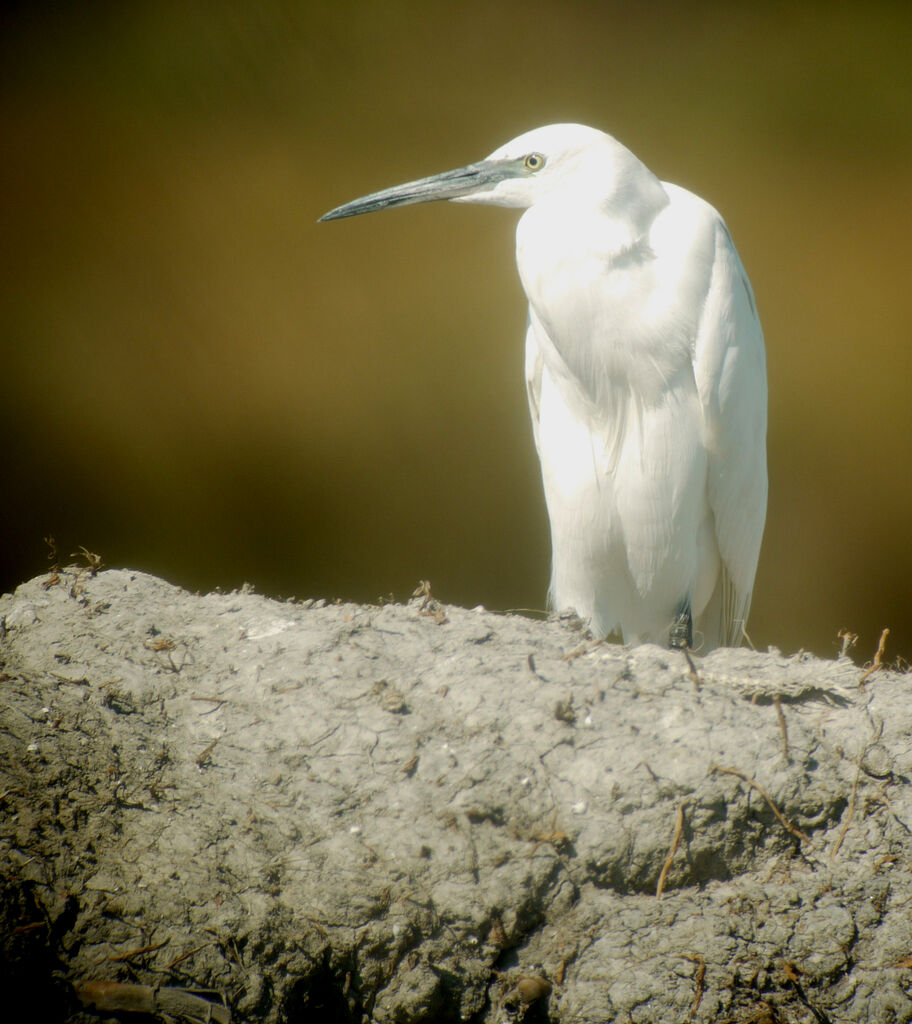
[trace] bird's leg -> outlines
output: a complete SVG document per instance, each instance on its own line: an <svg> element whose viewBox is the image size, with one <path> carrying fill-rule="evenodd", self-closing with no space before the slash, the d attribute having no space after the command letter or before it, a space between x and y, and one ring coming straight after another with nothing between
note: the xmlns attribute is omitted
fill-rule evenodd
<svg viewBox="0 0 912 1024"><path fill-rule="evenodd" d="M693 649L693 623L690 605L688 601L681 609L669 632L669 647L679 649Z"/></svg>

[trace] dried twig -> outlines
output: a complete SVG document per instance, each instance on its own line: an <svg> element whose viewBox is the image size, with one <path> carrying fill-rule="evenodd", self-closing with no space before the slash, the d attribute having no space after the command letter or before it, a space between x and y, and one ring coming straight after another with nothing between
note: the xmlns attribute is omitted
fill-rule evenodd
<svg viewBox="0 0 912 1024"><path fill-rule="evenodd" d="M832 850L829 856L830 861L836 858L850 826L855 810L857 789L861 771L861 758L859 758L859 762L853 784L845 821L835 842Z"/></svg>
<svg viewBox="0 0 912 1024"><path fill-rule="evenodd" d="M104 566L101 556L96 553L89 551L84 545L80 545L77 551L71 553L71 557L76 557L81 558L85 561L87 569L92 577L96 576L99 570Z"/></svg>
<svg viewBox="0 0 912 1024"><path fill-rule="evenodd" d="M782 736L782 741L783 755L786 761L790 760L789 756L788 737L787 726L779 695L777 693L773 699Z"/></svg>
<svg viewBox="0 0 912 1024"><path fill-rule="evenodd" d="M278 695L282 695L302 689L303 685L300 681L283 687L273 687L272 692Z"/></svg>
<svg viewBox="0 0 912 1024"><path fill-rule="evenodd" d="M159 943L136 948L119 954L111 955L108 959L113 962L120 962L128 960L134 957L155 951L162 948L167 944L167 940Z"/></svg>
<svg viewBox="0 0 912 1024"><path fill-rule="evenodd" d="M570 836L564 831L557 829L557 819L558 813L556 808L551 819L550 828L546 830L535 830L527 835L516 837L535 843L529 854L530 857L535 853L539 846L545 843L549 844L558 852L567 847L571 844Z"/></svg>
<svg viewBox="0 0 912 1024"><path fill-rule="evenodd" d="M591 652L593 648L589 645L585 643L561 655L561 660L570 661L586 655Z"/></svg>
<svg viewBox="0 0 912 1024"><path fill-rule="evenodd" d="M657 900L662 898L666 880L679 845L684 825L684 811L689 801L685 799L677 806L673 835L669 850L659 876L656 892Z"/></svg>
<svg viewBox="0 0 912 1024"><path fill-rule="evenodd" d="M411 598L422 598L422 602L419 608L419 614L430 618L439 625L445 624L449 621L440 603L433 596L430 581L421 579Z"/></svg>
<svg viewBox="0 0 912 1024"><path fill-rule="evenodd" d="M861 676L858 683L859 687L863 687L866 680L876 671L885 667L883 660L886 642L890 634L890 628L884 628L881 635L873 663Z"/></svg>
<svg viewBox="0 0 912 1024"><path fill-rule="evenodd" d="M694 662L689 649L685 646L682 650L688 665L690 677L694 683L697 691L701 690L702 681Z"/></svg>
<svg viewBox="0 0 912 1024"><path fill-rule="evenodd" d="M837 638L842 641L839 657L846 657L850 649L854 646L858 639L858 635L846 629L842 629L837 633Z"/></svg>
<svg viewBox="0 0 912 1024"><path fill-rule="evenodd" d="M41 584L46 589L56 585L60 582L60 569L58 556L55 539L52 534L44 538L44 540L49 549L48 560L51 564L49 568L49 578Z"/></svg>
<svg viewBox="0 0 912 1024"><path fill-rule="evenodd" d="M177 957L166 965L164 969L169 970L208 946L211 943L203 943L203 944L191 949Z"/></svg>
<svg viewBox="0 0 912 1024"><path fill-rule="evenodd" d="M24 935L43 928L49 928L47 922L43 921L36 921L13 928L11 935Z"/></svg>
<svg viewBox="0 0 912 1024"><path fill-rule="evenodd" d="M736 769L713 765L710 770L732 775L741 779L753 788L762 796L785 829L803 842L810 842L810 838L798 828L787 820L769 795L761 785Z"/></svg>
<svg viewBox="0 0 912 1024"><path fill-rule="evenodd" d="M217 743L220 737L216 737L195 759L196 764L201 767L202 767L209 758Z"/></svg>
<svg viewBox="0 0 912 1024"><path fill-rule="evenodd" d="M190 699L193 701L208 703L212 705L208 710L201 712L201 716L208 715L218 711L221 707L227 703L226 699L222 698L203 696L191 695Z"/></svg>
<svg viewBox="0 0 912 1024"><path fill-rule="evenodd" d="M695 990L694 999L691 1007L690 1016L693 1017L700 1006L704 993L704 983L706 971L706 966L704 958L698 954L680 954L683 958L697 965L697 969L694 980L695 986Z"/></svg>

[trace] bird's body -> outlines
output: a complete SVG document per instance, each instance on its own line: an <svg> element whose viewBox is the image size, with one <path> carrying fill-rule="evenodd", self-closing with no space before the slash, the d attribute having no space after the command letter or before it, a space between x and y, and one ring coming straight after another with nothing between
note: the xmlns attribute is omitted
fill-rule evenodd
<svg viewBox="0 0 912 1024"><path fill-rule="evenodd" d="M327 217L436 198L525 208L517 229L517 265L529 306L526 340L526 382L552 532L551 601L556 610L574 610L599 636L619 632L627 642L655 641L690 647L694 622L701 650L740 641L750 602L766 509L766 381L763 339L749 284L723 220L711 206L685 190L659 181L629 150L604 133L577 125L554 125L522 135L479 164L360 199Z"/></svg>

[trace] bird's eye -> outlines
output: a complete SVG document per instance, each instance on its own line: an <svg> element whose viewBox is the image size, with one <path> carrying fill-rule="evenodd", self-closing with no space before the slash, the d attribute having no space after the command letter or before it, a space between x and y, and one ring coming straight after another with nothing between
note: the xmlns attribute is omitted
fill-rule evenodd
<svg viewBox="0 0 912 1024"><path fill-rule="evenodd" d="M524 158L524 166L526 170L533 172L540 170L545 165L545 158L542 154L536 153L531 153Z"/></svg>

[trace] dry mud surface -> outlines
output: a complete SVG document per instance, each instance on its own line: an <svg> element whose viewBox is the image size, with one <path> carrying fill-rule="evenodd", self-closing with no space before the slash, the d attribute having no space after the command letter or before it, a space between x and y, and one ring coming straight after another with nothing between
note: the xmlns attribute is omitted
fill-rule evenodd
<svg viewBox="0 0 912 1024"><path fill-rule="evenodd" d="M40 577L0 600L0 979L31 999L31 1019L90 1021L141 1008L158 1019L275 1022L726 1022L776 1024L912 1021L912 678L882 670L867 677L850 661L722 649L689 665L680 652L589 643L572 625L442 606L430 599L380 607L276 602L249 592L196 596L137 571Z"/></svg>

